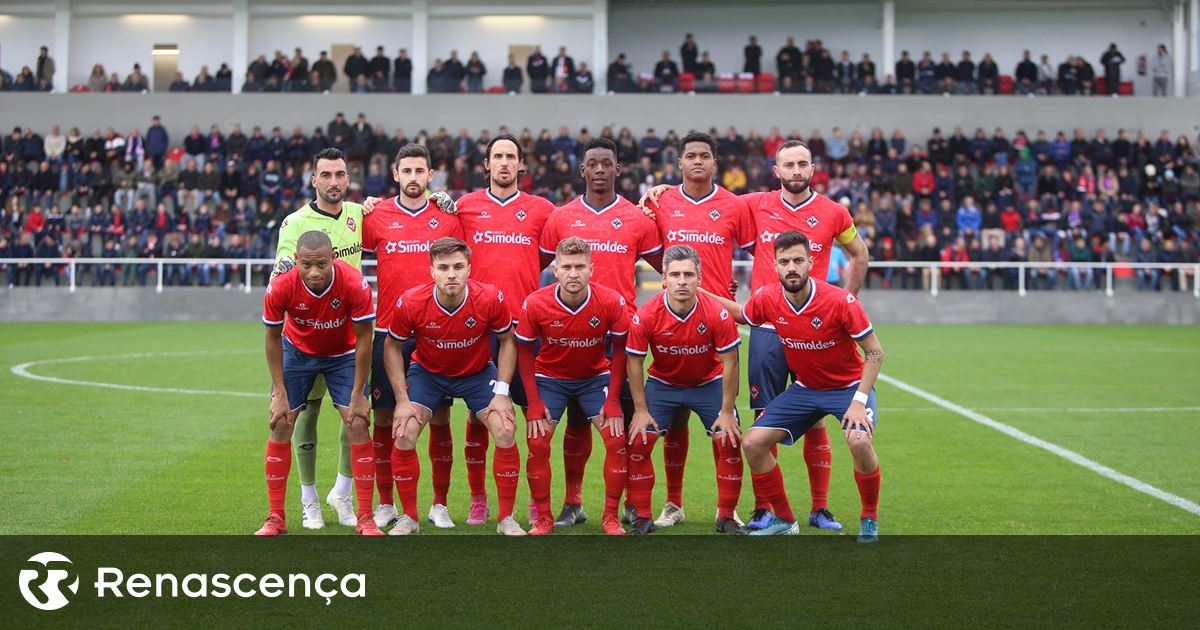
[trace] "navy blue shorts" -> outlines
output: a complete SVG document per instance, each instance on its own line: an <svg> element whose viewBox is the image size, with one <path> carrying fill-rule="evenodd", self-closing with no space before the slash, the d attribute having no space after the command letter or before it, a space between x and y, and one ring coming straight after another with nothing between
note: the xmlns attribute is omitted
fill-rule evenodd
<svg viewBox="0 0 1200 630"><path fill-rule="evenodd" d="M372 365L369 388L372 409L394 409L396 404L395 396L386 372L384 357L384 347L389 334L385 331L376 331L374 336L373 345ZM411 338L403 342L402 352L406 367L411 365L411 359L415 346L415 339ZM453 401L449 398L443 401L443 405L451 405Z"/></svg>
<svg viewBox="0 0 1200 630"><path fill-rule="evenodd" d="M560 420L571 398L577 402L586 419L602 415L604 404L607 400L610 375L606 373L586 379L562 380L540 376L536 377L539 396L543 401L552 419L556 422Z"/></svg>
<svg viewBox="0 0 1200 630"><path fill-rule="evenodd" d="M660 434L666 433L677 411L681 409L693 411L698 415L707 432L711 433L713 424L721 411L723 379L718 378L708 383L693 387L680 387L668 384L650 377L645 386L645 396L649 412L658 426Z"/></svg>
<svg viewBox="0 0 1200 630"><path fill-rule="evenodd" d="M752 327L750 331L748 365L747 373L750 391L750 407L755 410L764 409L787 388L790 373L782 345L775 330L756 327Z"/></svg>
<svg viewBox="0 0 1200 630"><path fill-rule="evenodd" d="M497 370L493 363L489 363L478 373L457 377L447 377L435 374L414 362L409 365L407 372L408 395L411 402L432 411L444 404L447 399L459 398L465 401L469 410L478 413L488 407L493 397L492 384L496 380Z"/></svg>
<svg viewBox="0 0 1200 630"><path fill-rule="evenodd" d="M514 369L514 373L510 385L510 394L512 401L515 406L526 407L528 404L527 399L519 369ZM495 335L491 335L491 350L494 364L498 365L498 359L499 341ZM533 343L534 355L536 355L540 346L540 340ZM524 342L518 341L515 343L519 344Z"/></svg>
<svg viewBox="0 0 1200 630"><path fill-rule="evenodd" d="M816 423L827 415L835 416L840 424L858 389L857 385L842 389L828 390L816 390L794 383L767 406L765 413L756 420L751 428L765 428L785 431L787 435L783 443L790 446ZM872 388L866 403L866 415L873 427L877 421L877 409L875 392Z"/></svg>
<svg viewBox="0 0 1200 630"><path fill-rule="evenodd" d="M335 357L314 357L299 350L289 340L283 338L283 372L284 386L292 412L306 408L309 395L318 376L323 375L330 395L335 405L345 408L349 406L354 384L355 368L355 352Z"/></svg>

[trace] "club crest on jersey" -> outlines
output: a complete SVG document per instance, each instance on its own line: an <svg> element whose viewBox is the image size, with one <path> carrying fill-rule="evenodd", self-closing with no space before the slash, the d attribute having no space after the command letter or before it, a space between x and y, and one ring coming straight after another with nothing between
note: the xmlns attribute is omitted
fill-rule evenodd
<svg viewBox="0 0 1200 630"><path fill-rule="evenodd" d="M352 217L347 217L346 221L346 225L348 229L352 232L356 232L356 223Z"/></svg>
<svg viewBox="0 0 1200 630"><path fill-rule="evenodd" d="M601 322L597 316L593 316L588 322L591 327L595 328L599 326Z"/></svg>
<svg viewBox="0 0 1200 630"><path fill-rule="evenodd" d="M812 325L814 329L818 329L822 326L823 322L819 317L814 316L811 321L811 325Z"/></svg>
<svg viewBox="0 0 1200 630"><path fill-rule="evenodd" d="M520 221L525 221L528 216L526 212L522 209L518 209L514 216Z"/></svg>
<svg viewBox="0 0 1200 630"><path fill-rule="evenodd" d="M697 332L701 334L705 334L707 330L706 326L702 321L697 328Z"/></svg>
<svg viewBox="0 0 1200 630"><path fill-rule="evenodd" d="M431 218L428 223L429 227L432 229L437 229L440 224L437 220L436 218Z"/></svg>
<svg viewBox="0 0 1200 630"><path fill-rule="evenodd" d="M819 221L815 215L809 215L811 216L807 219L807 223L810 228L814 228L818 225Z"/></svg>
<svg viewBox="0 0 1200 630"><path fill-rule="evenodd" d="M852 294L848 294L845 296L848 304L853 304L856 300L855 296Z"/></svg>
<svg viewBox="0 0 1200 630"><path fill-rule="evenodd" d="M473 316L469 316L465 321L465 323L469 328L473 328L476 325L477 321Z"/></svg>
<svg viewBox="0 0 1200 630"><path fill-rule="evenodd" d="M640 325L640 320L639 315L635 314L632 316L631 323L634 325Z"/></svg>
<svg viewBox="0 0 1200 630"><path fill-rule="evenodd" d="M341 303L339 298L335 297L331 302L331 304L332 308L336 309L340 308Z"/></svg>
<svg viewBox="0 0 1200 630"><path fill-rule="evenodd" d="M721 216L720 212L715 209L709 213L710 218L714 221L718 220Z"/></svg>
<svg viewBox="0 0 1200 630"><path fill-rule="evenodd" d="M722 321L726 320L728 319L730 315L728 311L729 310L722 309L719 316Z"/></svg>
<svg viewBox="0 0 1200 630"><path fill-rule="evenodd" d="M620 229L623 225L622 221L618 218L614 218L610 223L614 229Z"/></svg>

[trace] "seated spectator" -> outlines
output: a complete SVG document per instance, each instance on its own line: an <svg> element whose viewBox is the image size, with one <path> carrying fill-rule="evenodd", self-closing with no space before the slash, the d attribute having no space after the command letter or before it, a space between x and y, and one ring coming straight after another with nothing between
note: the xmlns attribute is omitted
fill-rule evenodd
<svg viewBox="0 0 1200 630"><path fill-rule="evenodd" d="M678 85L679 69L675 62L670 58L670 51L664 50L662 54L662 58L656 65L654 71L654 77L658 91L672 92L677 91Z"/></svg>

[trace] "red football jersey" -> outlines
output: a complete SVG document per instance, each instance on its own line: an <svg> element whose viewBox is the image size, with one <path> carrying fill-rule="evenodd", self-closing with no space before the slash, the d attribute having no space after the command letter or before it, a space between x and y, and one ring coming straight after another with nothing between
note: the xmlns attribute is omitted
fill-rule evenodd
<svg viewBox="0 0 1200 630"><path fill-rule="evenodd" d="M380 309L376 327L377 331L388 331L393 310L391 307L406 290L431 282L429 251L430 245L441 237L465 238L460 220L456 216L443 213L427 201L418 210L410 210L400 205L398 196L378 202L372 213L364 216L363 251L374 252L377 262L378 303L387 307Z"/></svg>
<svg viewBox="0 0 1200 630"><path fill-rule="evenodd" d="M725 308L714 299L704 294L698 294L696 305L682 318L669 307L666 291L642 305L632 319L626 353L644 357L648 352L653 352L653 360L648 371L650 377L677 387L694 387L722 377L722 367L717 354L735 350L740 343L740 335L733 319Z"/></svg>
<svg viewBox="0 0 1200 630"><path fill-rule="evenodd" d="M522 342L542 341L535 361L535 371L538 376L567 380L590 378L608 372L610 362L605 353L605 340L610 335L618 337L626 335L629 329L629 316L624 298L614 290L590 282L588 289L588 295L580 306L573 310L559 299L557 284L544 287L530 294L522 306L516 336Z"/></svg>
<svg viewBox="0 0 1200 630"><path fill-rule="evenodd" d="M518 192L506 199L501 199L492 194L490 188L470 193L457 200L458 215L468 242L472 249L471 270L474 279L493 285L504 293L514 322L518 320L521 304L528 295L540 287L541 262L538 247L544 225L555 208L552 202L542 197Z"/></svg>
<svg viewBox="0 0 1200 630"><path fill-rule="evenodd" d="M436 284L430 282L406 291L397 302L389 307L393 312L389 334L400 342L415 336L416 344L411 360L434 374L450 377L474 374L482 370L492 358L488 333L500 334L510 330L512 324L502 292L489 285L470 279L466 283L464 300L455 311L447 311L435 298Z"/></svg>
<svg viewBox="0 0 1200 630"><path fill-rule="evenodd" d="M850 291L810 278L811 294L805 305L798 309L788 302L781 284L759 288L743 308L743 317L752 325L771 324L779 335L789 369L796 375L798 383L806 387L823 390L845 388L853 385L861 379L863 360L855 341L870 335L874 330L861 303Z"/></svg>
<svg viewBox="0 0 1200 630"><path fill-rule="evenodd" d="M322 294L315 294L303 283L298 266L272 280L265 293L262 320L268 326L283 326L283 336L304 354L317 357L327 357L345 355L355 351L356 341L353 323L375 319L375 312L370 286L359 271L344 261L334 260L331 283Z"/></svg>
<svg viewBox="0 0 1200 630"><path fill-rule="evenodd" d="M590 282L616 290L624 299L631 315L636 309L635 265L638 258L658 253L662 247L657 226L638 207L618 195L606 208L592 208L585 200L583 195L560 207L551 215L542 232L540 246L541 252L553 256L559 241L571 236L578 236L589 243L595 269Z"/></svg>
<svg viewBox="0 0 1200 630"><path fill-rule="evenodd" d="M839 203L815 192L805 201L794 207L785 201L781 190L764 193L751 193L742 196L749 206L758 241L755 249L750 288L755 291L762 287L778 283L773 245L774 239L784 231L795 230L807 236L811 242L810 251L813 261L810 276L825 279L829 262L829 251L835 239L844 244L850 242L857 234L852 217L847 209Z"/></svg>
<svg viewBox="0 0 1200 630"><path fill-rule="evenodd" d="M744 200L715 184L711 193L699 199L690 198L680 185L669 189L660 197L656 217L664 249L676 245L689 245L699 254L701 261L701 287L715 294L733 299L729 289L732 278L732 263L735 249L752 247L756 242L756 235L748 208Z"/></svg>

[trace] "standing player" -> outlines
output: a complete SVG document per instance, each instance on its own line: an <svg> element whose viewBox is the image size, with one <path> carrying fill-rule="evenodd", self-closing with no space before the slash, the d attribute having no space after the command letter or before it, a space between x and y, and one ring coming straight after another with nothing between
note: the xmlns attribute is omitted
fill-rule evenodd
<svg viewBox="0 0 1200 630"><path fill-rule="evenodd" d="M425 194L432 173L428 150L423 145L407 144L397 152L392 174L400 189L400 195L375 203L365 219L362 234L363 250L375 253L380 307L376 323L371 381L371 398L374 415L373 441L376 459L376 473L380 502L376 510L376 524L382 529L399 517L394 504L390 457L393 448L392 421L395 399L384 364L384 344L396 302L405 291L429 282L428 253L432 244L442 237L462 238L464 234L458 217L437 211ZM434 498L427 520L439 527L454 527L446 503L453 457L450 424L450 405L437 405L433 415L429 447L433 476ZM409 360L413 347L412 341L405 345L405 361Z"/></svg>
<svg viewBox="0 0 1200 630"><path fill-rule="evenodd" d="M665 248L680 245L692 246L706 272L701 274L701 288L732 299L734 290L732 264L735 250L739 248L752 252L756 241L756 232L745 201L713 182L717 167L716 143L708 134L692 131L682 139L678 166L684 179L679 186L667 188L658 199L655 219ZM665 437L663 455L668 497L655 526L671 526L684 520L682 488L689 441L687 408L681 408ZM718 451L713 449L714 460L719 466L721 461Z"/></svg>
<svg viewBox="0 0 1200 630"><path fill-rule="evenodd" d="M641 306L633 319L627 348L629 382L636 410L629 431L629 499L638 513L629 533L640 534L652 532L656 523L651 521L650 498L655 478L651 455L655 443L679 411L697 413L714 442L718 496L716 531L728 534L746 534L733 516L742 485L742 458L738 443L741 434L735 408L738 389L738 359L739 333L728 311L716 299L697 293L703 281L701 258L694 248L679 245L667 248L664 258L664 291ZM648 351L654 354L647 381L643 382L643 362Z"/></svg>
<svg viewBox="0 0 1200 630"><path fill-rule="evenodd" d="M493 466L499 504L497 532L518 537L527 534L511 517L521 465L515 441L515 419L509 391L516 360L511 318L502 293L491 286L470 280L470 248L460 239L441 238L429 250L433 282L409 290L395 303L385 351L385 365L397 402L393 418L395 444L391 458L393 474L404 513L389 534L406 535L418 533L416 494L421 467L414 450L418 436L444 398L462 398L489 430L497 445ZM491 362L487 339L492 334L500 340L498 365ZM416 340L407 374L402 344L410 338Z"/></svg>
<svg viewBox="0 0 1200 630"><path fill-rule="evenodd" d="M544 225L555 208L551 202L541 197L522 193L518 188L518 181L525 168L522 149L517 139L509 134L500 134L489 141L483 165L489 176L489 187L460 197L456 205L468 242L473 248L473 279L492 285L504 293L515 325L519 317L520 306L528 295L540 287L540 271L544 267L537 248ZM489 510L484 482L489 432L472 414L468 420L464 450L471 495L471 505L467 525L481 525L487 522ZM512 383L513 403L523 408L527 405L521 377L517 372ZM498 343L492 342L493 359L498 360ZM530 522L537 520L531 515Z"/></svg>
<svg viewBox="0 0 1200 630"><path fill-rule="evenodd" d="M593 283L616 291L625 301L627 314L631 316L636 310L636 264L639 257L661 272L662 247L657 227L640 209L615 193L615 180L620 172L615 143L605 138L597 138L587 143L580 169L585 185L585 194L559 208L551 215L542 232L539 245L545 263L553 258L559 242L569 236L577 236L588 244L595 270ZM582 521L581 496L585 467L592 450L592 432L579 410L573 405L569 410L563 448L566 488L564 505L555 526L566 527ZM621 402L626 422L632 417L632 400L625 388L628 384L622 387Z"/></svg>
<svg viewBox="0 0 1200 630"><path fill-rule="evenodd" d="M814 169L810 148L799 140L789 140L777 149L774 173L783 186L779 192L751 193L742 196L749 206L758 241L752 271L751 292L775 282L773 240L782 233L793 229L807 236L811 244L812 273L819 278L826 278L830 251L836 238L851 258L845 287L853 294L857 293L866 274L869 254L853 223L853 219L844 206L812 190L809 185ZM771 323L750 329L748 377L751 407L759 415L788 384L789 368ZM809 476L812 505L808 524L823 529L841 530L841 526L826 507L832 457L823 419L819 420L805 436L803 452ZM754 515L746 528L757 529L766 523L770 507L765 497L756 494ZM657 200L653 190L647 197L649 204ZM804 376L792 374L793 379Z"/></svg>
<svg viewBox="0 0 1200 630"><path fill-rule="evenodd" d="M268 285L265 296L262 320L267 327L266 354L272 382L272 398L269 417L270 434L265 452L265 474L268 488L270 512L256 536L273 536L287 533L284 504L291 463L291 439L297 417L318 374L324 376L349 438L358 504L356 532L369 536L383 535L374 522L371 509L375 476L369 433L368 404L363 393L372 352L371 333L374 311L370 286L355 268L334 258L332 241L322 232L312 231L300 235L295 248L297 268L285 273Z"/></svg>
<svg viewBox="0 0 1200 630"><path fill-rule="evenodd" d="M529 403L527 437L530 454L526 470L532 498L537 507L537 519L530 535L549 535L557 525L550 517L550 440L570 398L576 400L586 418L599 430L606 450L604 477L606 497L602 520L603 531L610 535L625 535L617 512L627 475L624 424L619 399L621 384L625 382L625 338L629 324L626 300L612 289L590 282L594 269L589 245L581 238L571 237L558 242L554 272L559 283L534 291L523 304L517 331L519 342L519 364ZM585 522L586 514L578 504L571 512L572 524ZM612 342L612 361L605 355L606 340ZM533 344L541 341L540 352L534 357Z"/></svg>
<svg viewBox="0 0 1200 630"><path fill-rule="evenodd" d="M878 539L878 502L881 478L879 464L872 442L877 413L874 385L883 361L883 350L862 305L852 293L811 277L812 262L808 238L796 231L783 232L774 241L775 266L779 284L766 285L755 292L744 308L732 301L719 298L740 322L754 326L773 322L789 367L799 378L772 402L744 436L743 446L751 468L755 492L770 501L774 514L768 517L766 525L750 535L798 534L798 524L789 504L781 471L771 448L781 442L788 446L828 414L839 418L853 459L854 475L861 499L859 542L870 543Z"/></svg>

